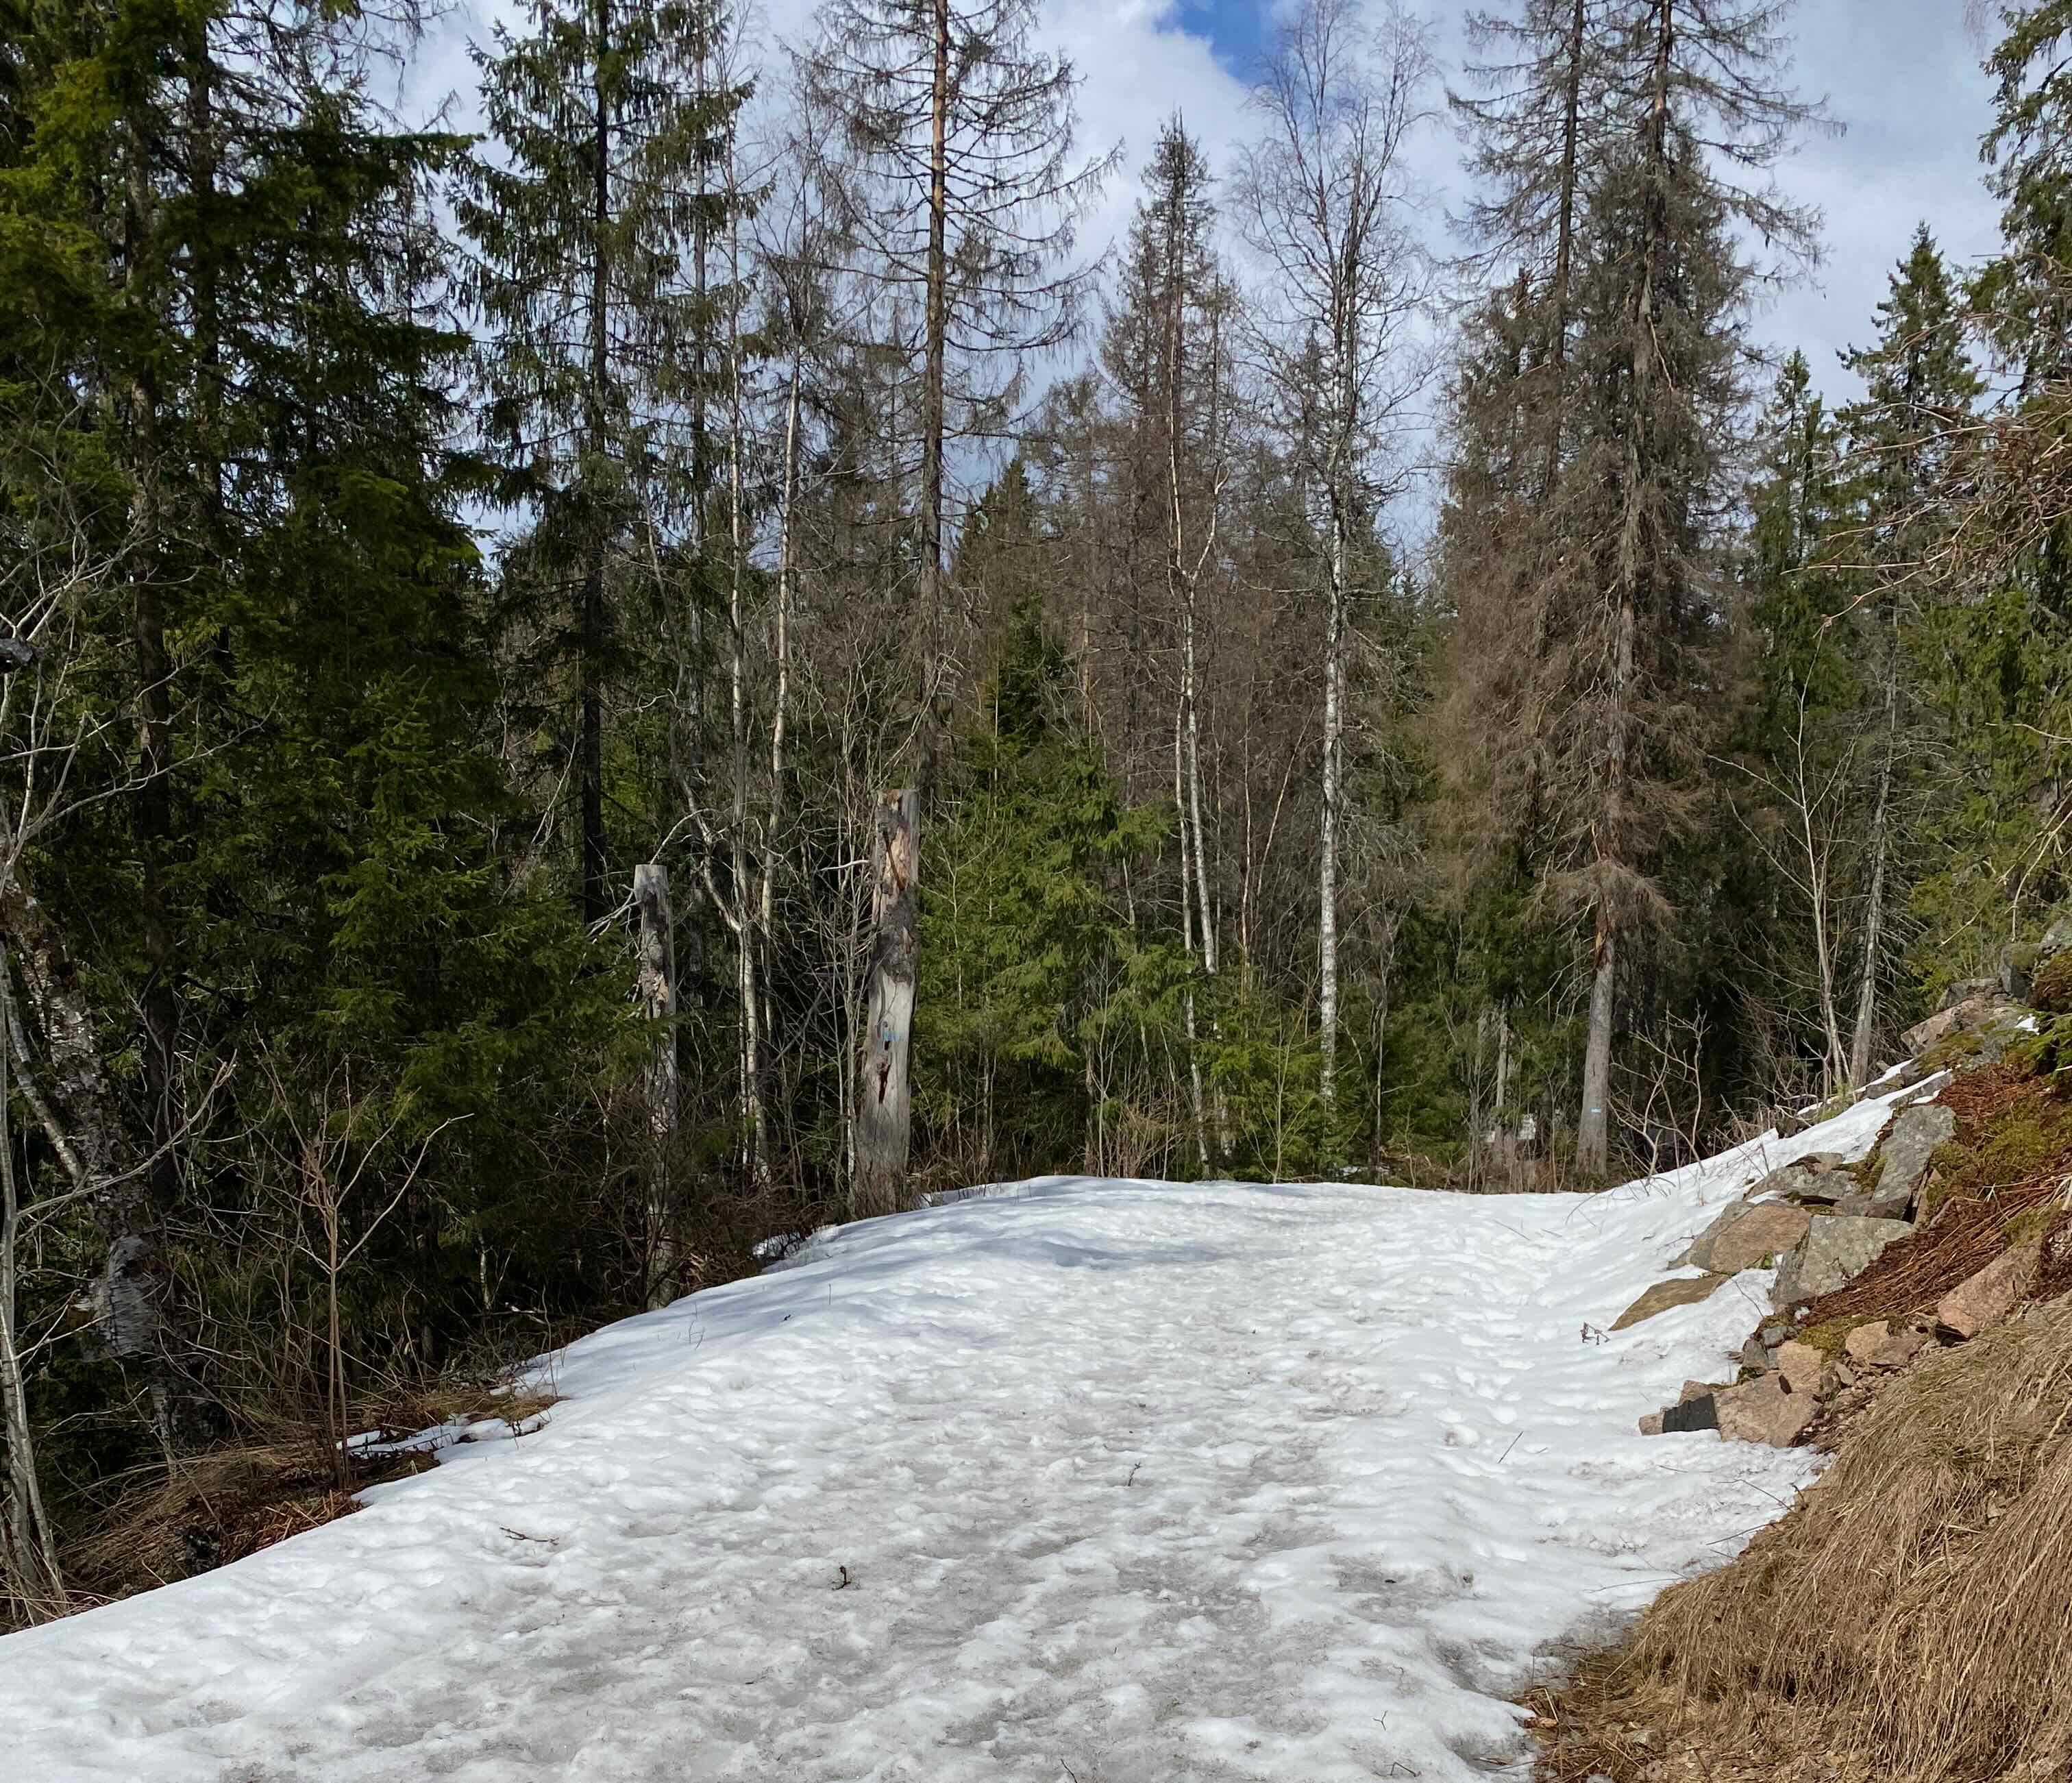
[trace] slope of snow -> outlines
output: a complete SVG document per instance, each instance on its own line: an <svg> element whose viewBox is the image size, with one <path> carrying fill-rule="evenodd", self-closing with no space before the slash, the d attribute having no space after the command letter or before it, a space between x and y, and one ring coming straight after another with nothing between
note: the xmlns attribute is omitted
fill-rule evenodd
<svg viewBox="0 0 2072 1783"><path fill-rule="evenodd" d="M1642 1439L1634 1422L1694 1375L1718 1378L1766 1301L1762 1272L1614 1337L1601 1332L1718 1206L1765 1170L1808 1150L1866 1151L1886 1115L1884 1103L1599 1198L1474 1198L1360 1186L1180 1186L1054 1179L822 1235L783 1269L603 1329L553 1361L560 1404L536 1435L454 1450L436 1472L372 1492L364 1512L211 1575L0 1641L0 1771L35 1783L276 1783L276 1780L787 1783L1174 1783L1182 1779L1457 1779L1512 1773L1527 1752L1507 1697L1544 1670L1549 1642L1601 1629L1681 1574L1728 1557L1810 1477L1810 1457L1689 1436Z"/></svg>

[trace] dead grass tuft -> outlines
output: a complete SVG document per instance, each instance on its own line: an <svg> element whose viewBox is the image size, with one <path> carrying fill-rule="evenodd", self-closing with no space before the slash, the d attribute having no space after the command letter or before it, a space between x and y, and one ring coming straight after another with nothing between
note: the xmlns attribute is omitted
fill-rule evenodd
<svg viewBox="0 0 2072 1783"><path fill-rule="evenodd" d="M338 1519L360 1508L350 1489L340 1489L323 1444L311 1440L286 1440L216 1449L181 1461L166 1474L118 1497L68 1552L68 1571L78 1588L76 1608L121 1598L248 1556L282 1540ZM353 1489L431 1465L426 1456L387 1458L380 1466L355 1469Z"/></svg>
<svg viewBox="0 0 2072 1783"><path fill-rule="evenodd" d="M1858 1418L1831 1470L1732 1565L1664 1592L1618 1650L1586 1664L1540 1715L1556 1729L1544 1773L1567 1782L1596 1770L1614 1779L1762 1777L1937 1783L2063 1776L2072 1771L2072 1695L2062 1686L2072 1663L2072 1302L2038 1307L1960 1347L1930 1356L1893 1381Z"/></svg>

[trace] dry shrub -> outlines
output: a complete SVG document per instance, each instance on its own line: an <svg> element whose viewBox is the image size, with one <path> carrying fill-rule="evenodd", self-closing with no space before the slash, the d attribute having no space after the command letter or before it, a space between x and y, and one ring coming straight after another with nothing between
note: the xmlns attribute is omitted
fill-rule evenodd
<svg viewBox="0 0 2072 1783"><path fill-rule="evenodd" d="M67 1567L77 1608L119 1598L244 1558L286 1538L346 1516L359 1507L350 1491L339 1489L323 1444L308 1440L219 1448L182 1461L154 1481L121 1494L67 1552ZM379 1476L370 1471L356 1486L431 1465L421 1456L386 1460Z"/></svg>
<svg viewBox="0 0 2072 1783"><path fill-rule="evenodd" d="M1563 1778L1585 1759L1614 1777L1636 1777L1635 1753L1686 1755L1663 1776L1874 1777L1893 1783L1967 1783L2072 1773L2072 1302L2037 1308L1958 1349L1932 1355L1893 1382L1858 1419L1833 1467L1732 1565L1664 1592L1619 1650L1588 1666L1559 1700L1570 1735L1549 1765Z"/></svg>

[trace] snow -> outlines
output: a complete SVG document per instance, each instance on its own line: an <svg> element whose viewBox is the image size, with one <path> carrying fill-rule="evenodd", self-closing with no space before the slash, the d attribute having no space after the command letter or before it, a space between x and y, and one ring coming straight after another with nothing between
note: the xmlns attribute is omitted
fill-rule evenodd
<svg viewBox="0 0 2072 1783"><path fill-rule="evenodd" d="M1717 1378L1766 1303L1764 1272L1615 1336L1606 1328L1720 1206L1770 1169L1813 1150L1862 1155L1887 1117L1887 1097L1815 1128L1597 1197L1468 1197L1350 1185L1190 1186L1050 1178L819 1234L774 1272L599 1330L547 1365L562 1402L532 1433L446 1447L435 1471L369 1492L363 1512L208 1576L0 1641L0 1744L8 1776L46 1783L286 1783L286 1780L740 1783L1108 1783L1522 1776L1529 1750L1507 1698L1547 1674L1563 1641L1598 1636L1674 1579L1729 1557L1811 1476L1811 1457L1690 1435L1642 1439L1634 1423L1692 1376Z"/></svg>

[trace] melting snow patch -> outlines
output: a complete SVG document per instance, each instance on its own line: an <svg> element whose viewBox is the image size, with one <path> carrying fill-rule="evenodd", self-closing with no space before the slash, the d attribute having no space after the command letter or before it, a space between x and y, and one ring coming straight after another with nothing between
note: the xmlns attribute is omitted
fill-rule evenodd
<svg viewBox="0 0 2072 1783"><path fill-rule="evenodd" d="M363 1513L206 1576L0 1641L0 1740L11 1775L47 1783L608 1780L615 1783L961 1783L1485 1777L1529 1756L1510 1697L1543 1673L1551 1644L1634 1609L1672 1580L1729 1557L1810 1477L1810 1456L1692 1436L1641 1438L1634 1420L1692 1376L1720 1376L1764 1303L1762 1272L1614 1337L1605 1328L1728 1199L1804 1152L1867 1152L1889 1108L1870 1101L1787 1142L1774 1138L1601 1197L1469 1197L1350 1185L1178 1186L1050 1178L818 1234L771 1272L606 1328L552 1360L558 1405L536 1434L443 1447L437 1470L371 1491Z"/></svg>

